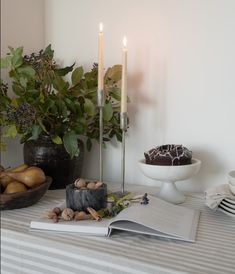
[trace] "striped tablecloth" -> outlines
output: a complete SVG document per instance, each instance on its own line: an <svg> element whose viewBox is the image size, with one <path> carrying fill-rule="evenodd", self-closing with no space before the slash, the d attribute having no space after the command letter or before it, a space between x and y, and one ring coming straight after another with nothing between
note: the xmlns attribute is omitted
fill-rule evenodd
<svg viewBox="0 0 235 274"><path fill-rule="evenodd" d="M33 206L27 208L9 211L3 211L1 217L1 273L27 273L32 274L41 273L45 274L56 273L68 274L73 273L124 273L131 273L135 274L146 273L160 274L173 273L217 274L235 273L235 220L219 212L213 212L205 206L202 194L188 194L185 204L183 205L202 210L199 224L196 243L191 243L135 234L125 232L115 233L111 238L88 236L80 236L75 234L48 232L33 232L29 230L30 221L41 216L42 212L62 202L64 195L64 190L49 191L40 202ZM138 187L129 187L130 190L142 193L147 189L140 186ZM147 193L151 193L154 188L149 188Z"/></svg>

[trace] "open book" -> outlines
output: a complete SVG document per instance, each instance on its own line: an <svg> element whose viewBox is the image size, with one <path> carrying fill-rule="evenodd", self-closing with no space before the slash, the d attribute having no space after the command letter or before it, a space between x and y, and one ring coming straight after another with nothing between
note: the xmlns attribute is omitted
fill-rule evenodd
<svg viewBox="0 0 235 274"><path fill-rule="evenodd" d="M105 236L109 236L113 230L123 230L131 232L157 236L161 237L170 238L186 241L193 242L195 241L200 212L196 210L191 209L181 206L174 205L155 197L149 196L150 201L148 205L134 204L123 210L115 217L111 219L104 219L98 222L93 220L73 221L65 221L61 220L57 223L53 223L52 220L42 219L31 222L31 229L45 230L63 232L75 232L83 234Z"/></svg>

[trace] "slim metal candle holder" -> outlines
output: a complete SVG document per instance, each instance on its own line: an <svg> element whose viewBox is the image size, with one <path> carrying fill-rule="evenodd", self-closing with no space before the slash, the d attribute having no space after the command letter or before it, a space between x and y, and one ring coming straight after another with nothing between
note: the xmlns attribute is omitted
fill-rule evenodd
<svg viewBox="0 0 235 274"><path fill-rule="evenodd" d="M99 153L100 169L99 173L100 175L99 179L102 183L103 181L103 117L104 99L104 91L102 90L98 90L97 93L97 103L99 110L99 141L100 149Z"/></svg>
<svg viewBox="0 0 235 274"><path fill-rule="evenodd" d="M121 172L122 176L121 187L121 191L115 192L115 194L121 197L122 197L128 194L130 192L125 191L125 140L127 128L127 112L125 112L120 114L120 127L122 131L122 144L121 161Z"/></svg>

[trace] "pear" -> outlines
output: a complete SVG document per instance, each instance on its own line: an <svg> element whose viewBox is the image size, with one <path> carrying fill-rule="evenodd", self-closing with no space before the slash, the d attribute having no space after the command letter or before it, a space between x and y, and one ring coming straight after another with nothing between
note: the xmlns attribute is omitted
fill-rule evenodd
<svg viewBox="0 0 235 274"><path fill-rule="evenodd" d="M8 194L20 192L27 191L27 187L24 184L17 181L11 181L7 186L4 192L4 194Z"/></svg>
<svg viewBox="0 0 235 274"><path fill-rule="evenodd" d="M29 167L27 164L22 164L12 169L11 169L7 171L14 172L18 172L23 171Z"/></svg>
<svg viewBox="0 0 235 274"><path fill-rule="evenodd" d="M36 187L37 186L43 183L46 179L46 177L42 169L41 169L37 167L30 167L25 170L20 172L4 172L7 176L13 179L23 183L30 188Z"/></svg>
<svg viewBox="0 0 235 274"><path fill-rule="evenodd" d="M11 178L4 173L6 175L1 175L4 176L0 178L0 182L4 189L5 188L6 188L8 184L12 181L12 178ZM8 170L8 172L18 172L26 170L28 167L28 165L26 164L22 164L12 169ZM0 174L4 172L4 171L3 169L1 173L0 171Z"/></svg>

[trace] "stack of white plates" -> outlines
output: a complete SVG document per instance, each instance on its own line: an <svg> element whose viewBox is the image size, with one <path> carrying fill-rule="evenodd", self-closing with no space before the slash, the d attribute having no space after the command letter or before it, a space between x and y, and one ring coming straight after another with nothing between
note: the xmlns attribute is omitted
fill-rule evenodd
<svg viewBox="0 0 235 274"><path fill-rule="evenodd" d="M235 218L235 200L231 200L231 199L226 198L224 199L223 199L219 206L219 210L228 215L234 218Z"/></svg>

